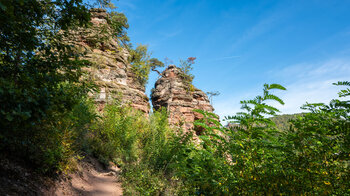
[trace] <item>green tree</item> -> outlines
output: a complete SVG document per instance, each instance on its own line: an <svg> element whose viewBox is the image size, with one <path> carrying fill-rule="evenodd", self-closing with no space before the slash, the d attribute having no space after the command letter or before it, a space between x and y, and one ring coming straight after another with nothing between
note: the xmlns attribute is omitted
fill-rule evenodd
<svg viewBox="0 0 350 196"><path fill-rule="evenodd" d="M150 54L148 53L148 49L147 45L144 45L140 44L134 49L130 49L130 53L129 62L131 63L132 67L132 71L136 76L141 84L144 85L147 83L150 71Z"/></svg>
<svg viewBox="0 0 350 196"><path fill-rule="evenodd" d="M163 62L162 62L156 58L151 58L150 60L150 64L151 70L156 72L160 75L162 74L155 68L163 67L165 66Z"/></svg>
<svg viewBox="0 0 350 196"><path fill-rule="evenodd" d="M118 41L122 43L124 47L128 48L130 39L127 34L127 31L126 31L129 27L128 20L124 13L114 11L115 8L111 7L112 11L109 13L108 22L109 27L112 29L112 36L114 36L116 37Z"/></svg>
<svg viewBox="0 0 350 196"><path fill-rule="evenodd" d="M148 51L148 49L147 45L145 45L139 44L135 49L129 48L130 53L129 62L131 63L132 67L132 71L137 77L139 81L143 86L147 83L149 76L150 70L155 71L159 74L161 73L155 69L159 67L164 67L164 63L155 58L151 58L150 59L151 55Z"/></svg>
<svg viewBox="0 0 350 196"><path fill-rule="evenodd" d="M78 58L80 54L76 53L73 47L67 44L63 40L75 26L85 26L90 19L89 12L81 0L60 0L56 1L46 0L18 0L8 1L0 0L0 125L0 150L21 152L22 155L30 159L44 151L53 150L49 147L56 142L55 130L45 131L45 127L50 124L52 120L71 110L81 97L87 94L91 86L84 79L81 68L90 64ZM49 155L55 157L54 152Z"/></svg>

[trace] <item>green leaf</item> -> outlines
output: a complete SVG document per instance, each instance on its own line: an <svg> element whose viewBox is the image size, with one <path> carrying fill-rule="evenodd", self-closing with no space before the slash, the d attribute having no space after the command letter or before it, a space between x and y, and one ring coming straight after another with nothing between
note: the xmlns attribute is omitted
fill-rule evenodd
<svg viewBox="0 0 350 196"><path fill-rule="evenodd" d="M279 84L270 84L268 87L269 90L272 89L286 90L286 88Z"/></svg>
<svg viewBox="0 0 350 196"><path fill-rule="evenodd" d="M265 100L273 100L278 102L282 105L284 105L284 104L283 100L276 96L271 94L269 94L265 96L264 99Z"/></svg>

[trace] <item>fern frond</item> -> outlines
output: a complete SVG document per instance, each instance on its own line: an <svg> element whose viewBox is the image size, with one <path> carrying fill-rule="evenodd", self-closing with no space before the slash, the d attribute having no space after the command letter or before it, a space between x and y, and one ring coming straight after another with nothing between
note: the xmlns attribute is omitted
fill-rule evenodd
<svg viewBox="0 0 350 196"><path fill-rule="evenodd" d="M206 124L201 122L195 121L193 124L197 126L203 127L203 128L207 130L211 128Z"/></svg>
<svg viewBox="0 0 350 196"><path fill-rule="evenodd" d="M300 108L304 110L314 111L316 108L325 107L325 104L323 103L313 103L309 104L311 103L307 103L302 106Z"/></svg>
<svg viewBox="0 0 350 196"><path fill-rule="evenodd" d="M286 88L279 84L277 84L273 83L275 84L270 84L268 88L268 90L274 89L285 90L286 90Z"/></svg>
<svg viewBox="0 0 350 196"><path fill-rule="evenodd" d="M348 81L338 81L337 83L333 83L333 85L340 86L350 86L350 82Z"/></svg>
<svg viewBox="0 0 350 196"><path fill-rule="evenodd" d="M284 105L284 104L283 100L276 96L272 94L269 94L265 96L264 99L265 100L274 100L278 102L282 105Z"/></svg>
<svg viewBox="0 0 350 196"><path fill-rule="evenodd" d="M339 94L339 97L343 97L350 96L350 89L349 88L341 90L338 94ZM348 81L338 81L337 83L333 83L333 85L340 86L350 86L350 82Z"/></svg>
<svg viewBox="0 0 350 196"><path fill-rule="evenodd" d="M219 117L215 114L210 112L208 112L208 117L214 118L215 119Z"/></svg>
<svg viewBox="0 0 350 196"><path fill-rule="evenodd" d="M338 93L340 97L345 97L350 95L350 89L345 89L347 90L342 90Z"/></svg>
<svg viewBox="0 0 350 196"><path fill-rule="evenodd" d="M212 123L216 125L216 126L220 126L220 122L214 118L209 118L206 120L210 123Z"/></svg>
<svg viewBox="0 0 350 196"><path fill-rule="evenodd" d="M272 106L268 105L264 105L264 109L267 109L269 111L280 112L279 109L276 108Z"/></svg>
<svg viewBox="0 0 350 196"><path fill-rule="evenodd" d="M193 111L201 114L204 116L206 116L206 112L202 110L198 109L193 109Z"/></svg>
<svg viewBox="0 0 350 196"><path fill-rule="evenodd" d="M257 105L258 104L257 99L261 98L262 97L258 96L253 100L247 100L241 101L241 104L246 104Z"/></svg>
<svg viewBox="0 0 350 196"><path fill-rule="evenodd" d="M252 103L249 103L254 105L256 104L260 104L263 100L263 97L259 96L257 96L253 99L255 100L248 100ZM264 91L264 95L265 97L268 93L268 91Z"/></svg>
<svg viewBox="0 0 350 196"><path fill-rule="evenodd" d="M246 110L249 112L251 111L251 107L250 107L246 104L242 104L241 109Z"/></svg>

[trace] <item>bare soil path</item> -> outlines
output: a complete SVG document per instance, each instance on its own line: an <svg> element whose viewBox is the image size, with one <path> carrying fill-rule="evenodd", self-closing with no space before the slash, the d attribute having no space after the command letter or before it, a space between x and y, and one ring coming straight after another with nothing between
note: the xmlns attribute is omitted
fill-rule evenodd
<svg viewBox="0 0 350 196"><path fill-rule="evenodd" d="M80 195L83 196L119 196L123 195L121 184L118 180L119 173L120 171L118 167L114 166L109 167L108 169L104 169L101 164L94 159L91 158L81 164L80 172L73 174L69 175L69 179L58 183L54 195L61 196L65 195L74 196Z"/></svg>

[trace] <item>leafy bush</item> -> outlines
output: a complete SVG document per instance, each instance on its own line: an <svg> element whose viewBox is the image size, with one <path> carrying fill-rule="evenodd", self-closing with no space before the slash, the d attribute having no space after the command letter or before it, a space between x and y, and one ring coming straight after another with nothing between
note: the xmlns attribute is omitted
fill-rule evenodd
<svg viewBox="0 0 350 196"><path fill-rule="evenodd" d="M241 112L234 116L226 118L233 121L237 124L229 129L218 122L213 114L199 111L206 117L202 121L194 123L206 129L200 137L202 141L199 146L188 145L184 161L177 162L175 175L183 180L185 194L196 195L219 195L240 194L244 195L297 194L325 194L346 195L350 194L349 183L349 133L350 129L349 108L349 101L333 100L329 105L321 104L308 104L303 107L312 111L292 121L292 127L286 131L281 131L276 128L272 120L265 115L275 115L278 110L264 102L269 99L284 103L278 97L269 93L270 89L279 89L284 90L283 86L273 84L264 86L264 92L262 96L257 96L255 99L241 102L243 108L247 112ZM341 91L341 96L346 96L349 91ZM344 82L339 84L349 84Z"/></svg>
<svg viewBox="0 0 350 196"><path fill-rule="evenodd" d="M247 112L241 112L234 116L227 119L232 119L240 125L234 130L229 129L219 123L214 114L198 111L206 117L200 122L196 122L195 125L204 127L206 129L200 137L202 141L198 147L193 147L187 153L185 162L181 163L178 168L179 176L183 178L186 187L192 187L189 194L220 195L226 195L230 193L247 194L262 193L264 173L274 171L274 168L278 168L278 162L271 164L271 157L278 157L279 153L275 149L279 147L274 136L278 135L278 131L266 125L273 125L272 121L264 117L263 114L273 115L279 110L266 104L265 100L274 100L283 103L279 98L268 92L272 89L285 89L279 85L273 84L264 86L264 94L255 98L256 99L241 102L243 108ZM271 174L271 176L278 175L277 171Z"/></svg>
<svg viewBox="0 0 350 196"><path fill-rule="evenodd" d="M350 173L349 169L350 163L350 147L349 143L350 133L350 117L349 119L350 106L349 101L341 101L336 99L331 101L329 105L323 104L307 104L302 107L310 112L297 119L292 121L292 126L284 139L285 141L285 148L284 150L287 155L284 163L285 171L289 181L289 188L299 193L322 194L335 194L342 195L346 193L350 195L349 183ZM348 96L347 91L342 89L339 96ZM339 82L337 85L349 84L345 82Z"/></svg>
<svg viewBox="0 0 350 196"><path fill-rule="evenodd" d="M184 60L180 60L180 67L181 72L179 73L182 80L188 91L194 91L194 87L192 83L194 77L195 76L190 73L191 72L193 68L192 66L195 62L196 57L188 57L186 61Z"/></svg>

